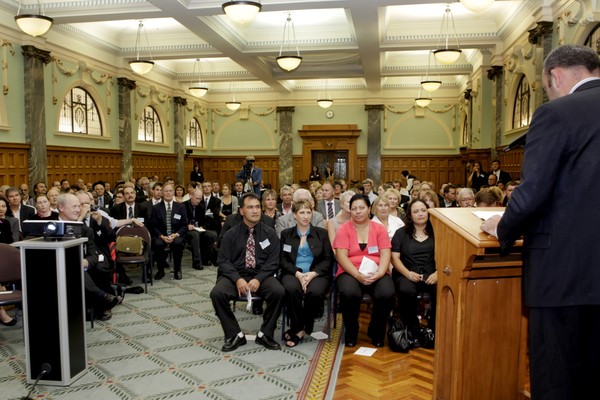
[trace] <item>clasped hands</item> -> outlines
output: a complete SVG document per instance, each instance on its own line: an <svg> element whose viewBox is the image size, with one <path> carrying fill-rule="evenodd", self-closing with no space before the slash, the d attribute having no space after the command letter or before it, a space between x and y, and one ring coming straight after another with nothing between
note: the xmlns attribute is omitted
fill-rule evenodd
<svg viewBox="0 0 600 400"><path fill-rule="evenodd" d="M299 280L302 287L303 292L306 293L308 284L309 284L311 280L317 276L317 273L312 271L304 273L297 271L295 275L298 280Z"/></svg>
<svg viewBox="0 0 600 400"><path fill-rule="evenodd" d="M179 235L176 233L170 235L169 236L163 235L160 238L167 244L171 244Z"/></svg>
<svg viewBox="0 0 600 400"><path fill-rule="evenodd" d="M249 281L244 280L246 279L241 278L236 281L236 286L238 293L239 296L246 296L249 290L251 292L255 292L259 289L260 285L260 281L257 279L252 279Z"/></svg>
<svg viewBox="0 0 600 400"><path fill-rule="evenodd" d="M375 282L381 278L381 277L380 275L379 277L377 272L372 272L365 274L358 272L355 278L360 283L364 285L369 285Z"/></svg>

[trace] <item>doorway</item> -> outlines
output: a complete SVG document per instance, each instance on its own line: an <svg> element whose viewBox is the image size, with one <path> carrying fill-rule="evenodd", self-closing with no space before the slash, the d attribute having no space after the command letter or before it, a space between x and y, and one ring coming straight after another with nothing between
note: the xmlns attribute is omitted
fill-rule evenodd
<svg viewBox="0 0 600 400"><path fill-rule="evenodd" d="M316 165L323 176L327 165L331 166L334 172L335 179L347 179L347 170L348 150L335 150L331 151L323 150L313 150L311 155L312 165Z"/></svg>

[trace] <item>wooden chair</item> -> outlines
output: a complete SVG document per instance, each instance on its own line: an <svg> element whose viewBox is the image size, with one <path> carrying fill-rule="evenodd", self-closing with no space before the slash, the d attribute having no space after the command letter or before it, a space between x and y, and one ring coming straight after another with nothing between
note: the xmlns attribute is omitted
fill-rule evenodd
<svg viewBox="0 0 600 400"><path fill-rule="evenodd" d="M145 293L147 293L147 283L149 279L152 287L153 283L152 266L151 235L146 227L134 226L127 226L127 225L120 228L116 233L117 237L122 236L141 237L144 243L142 255L131 255L117 252L115 260L116 264L129 265L141 265L142 269L142 277L145 288Z"/></svg>

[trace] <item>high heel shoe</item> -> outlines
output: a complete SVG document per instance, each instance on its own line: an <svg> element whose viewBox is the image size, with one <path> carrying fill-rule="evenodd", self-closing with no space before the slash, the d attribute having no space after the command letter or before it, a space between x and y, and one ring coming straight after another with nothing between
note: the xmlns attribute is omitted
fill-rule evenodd
<svg viewBox="0 0 600 400"><path fill-rule="evenodd" d="M7 322L3 322L5 321L0 320L0 323L5 326L12 326L16 325L17 321L15 318L14 318Z"/></svg>

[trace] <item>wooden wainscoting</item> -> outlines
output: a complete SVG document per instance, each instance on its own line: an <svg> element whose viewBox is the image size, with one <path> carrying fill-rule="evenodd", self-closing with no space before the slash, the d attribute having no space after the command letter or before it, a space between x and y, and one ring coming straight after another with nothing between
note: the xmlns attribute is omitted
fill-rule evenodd
<svg viewBox="0 0 600 400"><path fill-rule="evenodd" d="M155 175L157 175L161 181L166 177L170 177L175 180L177 180L177 155L173 154L140 152L135 150L132 154L133 176L137 178L145 176L150 178ZM187 172L187 178L189 178L189 169Z"/></svg>
<svg viewBox="0 0 600 400"><path fill-rule="evenodd" d="M501 169L509 173L514 181L520 178L521 170L524 153L524 148L517 148L512 150L508 152L503 151L504 146L496 149L498 152L498 158L501 163Z"/></svg>
<svg viewBox="0 0 600 400"><path fill-rule="evenodd" d="M86 182L92 182L102 180L113 183L121 179L121 164L122 152L119 150L110 150L56 146L47 146L48 181L50 186L53 181L59 181L66 178L73 185L79 177Z"/></svg>
<svg viewBox="0 0 600 400"><path fill-rule="evenodd" d="M386 156L382 157L382 182L392 181L398 178L402 170L407 170L413 175L423 180L434 182L436 191L442 183L449 182L464 185L466 182L464 177L463 168L460 155L436 156Z"/></svg>
<svg viewBox="0 0 600 400"><path fill-rule="evenodd" d="M30 184L28 176L29 144L12 144L4 143L0 145L0 185L5 185L18 186L19 184L26 183Z"/></svg>

